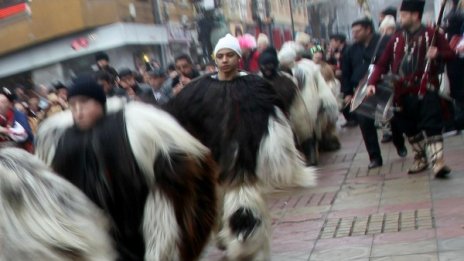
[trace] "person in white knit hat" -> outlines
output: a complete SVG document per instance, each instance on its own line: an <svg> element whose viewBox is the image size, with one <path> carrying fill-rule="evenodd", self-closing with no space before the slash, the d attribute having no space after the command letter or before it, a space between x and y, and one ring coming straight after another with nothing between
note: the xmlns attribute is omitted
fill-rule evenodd
<svg viewBox="0 0 464 261"><path fill-rule="evenodd" d="M215 47L213 55L215 59L216 57L217 52L223 49L229 49L233 51L240 57L242 56L241 48L239 43L238 39L230 34L227 34L227 35L220 39L219 40Z"/></svg>
<svg viewBox="0 0 464 261"><path fill-rule="evenodd" d="M229 34L219 40L214 50L214 58L219 72L203 76L195 80L168 104L167 109L189 131L211 150L215 160L219 166L219 185L222 192L222 216L218 222L218 230L216 236L216 242L219 248L224 250L228 260L270 260L270 217L262 192L264 188L280 187L310 186L315 184L315 170L307 167L300 158L295 145L291 126L285 116L283 104L270 84L259 76L247 73L239 70L239 63L242 53L237 39Z"/></svg>

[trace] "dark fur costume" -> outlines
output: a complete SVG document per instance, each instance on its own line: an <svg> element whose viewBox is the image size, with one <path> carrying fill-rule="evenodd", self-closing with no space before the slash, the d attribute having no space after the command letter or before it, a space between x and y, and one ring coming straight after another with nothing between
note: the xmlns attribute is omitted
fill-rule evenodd
<svg viewBox="0 0 464 261"><path fill-rule="evenodd" d="M272 80L268 80L272 86L277 94L279 98L284 104L284 111L286 114L289 113L291 105L292 105L295 99L298 95L299 90L297 86L293 80L292 81L291 75L286 75L282 72L278 72L276 76Z"/></svg>
<svg viewBox="0 0 464 261"><path fill-rule="evenodd" d="M68 129L60 140L52 164L52 168L66 179L82 190L88 197L100 207L108 211L114 223L113 235L116 241L121 260L142 260L145 252L141 228L142 219L145 202L148 192L148 188L129 146L124 124L123 113L119 111L106 117L94 128L88 131L81 131L74 127Z"/></svg>
<svg viewBox="0 0 464 261"><path fill-rule="evenodd" d="M208 75L193 81L168 103L167 110L176 117L181 124L211 150L220 167L220 188L222 192L222 218L218 220L219 230L216 236L218 246L226 251L226 255L229 260L270 260L270 219L262 191L263 188L273 187L308 186L314 185L315 175L312 169L306 169L295 147L291 126L283 112L287 108L271 85L259 76L242 74L230 81L219 81L216 75Z"/></svg>
<svg viewBox="0 0 464 261"><path fill-rule="evenodd" d="M256 181L256 174L255 174L257 155L260 143L263 137L268 134L268 120L270 116L275 116L274 105L283 109L285 107L271 85L258 76L254 75L249 75L238 77L230 81L220 81L207 75L192 82L168 104L167 110L178 119L181 124L211 150L215 159L221 165L220 182L231 184Z"/></svg>
<svg viewBox="0 0 464 261"><path fill-rule="evenodd" d="M150 106L135 102L126 105L124 109L109 113L90 130L82 131L72 126L65 129L61 136L58 132L58 142L53 156L47 155L47 141L53 134L54 130L48 126L53 124L45 123L45 130L39 131L38 140L39 156L49 163L54 170L82 190L90 199L107 212L112 222L112 235L116 242L120 260L165 260L169 259L196 260L207 242L216 219L216 173L213 161L207 150L189 135L167 114ZM173 219L168 218L172 213Z"/></svg>

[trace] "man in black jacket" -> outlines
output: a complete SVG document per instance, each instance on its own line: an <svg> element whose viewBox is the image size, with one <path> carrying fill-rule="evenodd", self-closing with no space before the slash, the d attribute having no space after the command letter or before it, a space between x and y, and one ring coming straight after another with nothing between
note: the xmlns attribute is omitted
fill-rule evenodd
<svg viewBox="0 0 464 261"><path fill-rule="evenodd" d="M200 76L200 73L196 70L194 68L192 60L187 54L181 54L175 58L175 66L178 73L178 75L173 79L172 84L173 94L174 96L178 94L184 87L186 85L192 80Z"/></svg>
<svg viewBox="0 0 464 261"><path fill-rule="evenodd" d="M342 89L345 99L345 105L351 102L355 89L363 78L367 74L369 66L376 57L380 57L381 52L386 46L388 39L375 33L372 20L365 18L353 22L352 26L352 35L355 43L348 49L346 54L343 58L342 73ZM370 160L369 169L379 167L383 164L376 128L374 124L374 120L358 114L357 117Z"/></svg>
<svg viewBox="0 0 464 261"><path fill-rule="evenodd" d="M113 67L111 67L109 63L110 59L107 53L103 52L99 52L95 54L95 58L97 65L97 72L101 71L109 73L111 75L113 82L118 77L118 73L116 71Z"/></svg>

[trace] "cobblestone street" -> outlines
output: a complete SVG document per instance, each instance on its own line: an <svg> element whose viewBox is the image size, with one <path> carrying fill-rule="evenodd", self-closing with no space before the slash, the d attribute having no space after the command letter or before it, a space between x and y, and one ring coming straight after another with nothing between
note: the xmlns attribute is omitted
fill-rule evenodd
<svg viewBox="0 0 464 261"><path fill-rule="evenodd" d="M400 158L391 143L382 145L384 167L368 171L368 157L358 128L341 130L342 149L334 153L323 154L319 170L319 182L317 187L310 189L281 192L268 195L268 203L272 213L273 228L272 241L272 260L335 260L382 261L390 260L427 261L464 260L464 136L449 136L445 138L445 147L446 161L453 170L451 177L447 180L436 180L429 171L415 175L406 175L407 170L412 160L411 150L408 146L408 156L404 159ZM220 252L211 248L205 260L218 260L223 256Z"/></svg>

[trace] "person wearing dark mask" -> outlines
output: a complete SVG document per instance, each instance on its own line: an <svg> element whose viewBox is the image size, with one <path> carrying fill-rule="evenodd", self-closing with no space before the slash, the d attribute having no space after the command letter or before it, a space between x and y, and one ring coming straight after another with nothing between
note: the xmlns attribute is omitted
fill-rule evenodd
<svg viewBox="0 0 464 261"><path fill-rule="evenodd" d="M259 61L260 70L264 79L271 83L274 89L285 106L284 111L288 114L289 108L293 101L297 92L297 87L294 81L292 76L287 73L278 70L279 66L276 49L272 47L269 47L260 54Z"/></svg>

